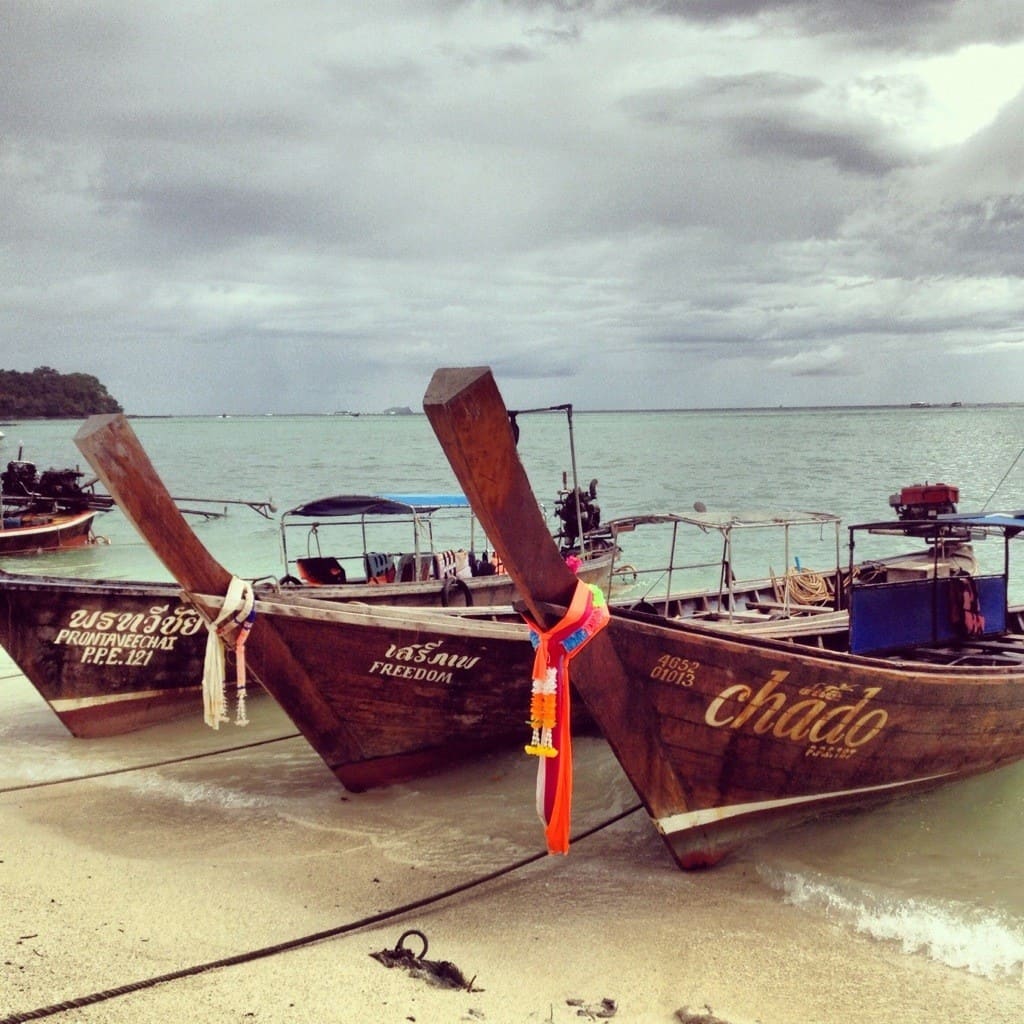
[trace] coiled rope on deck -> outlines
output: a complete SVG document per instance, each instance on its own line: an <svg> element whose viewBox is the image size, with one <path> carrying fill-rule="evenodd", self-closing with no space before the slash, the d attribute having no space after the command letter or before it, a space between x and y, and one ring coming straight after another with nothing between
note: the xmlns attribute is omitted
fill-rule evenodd
<svg viewBox="0 0 1024 1024"><path fill-rule="evenodd" d="M783 602L788 598L793 603L800 605L816 605L825 604L832 600L833 594L831 585L827 579L819 573L803 569L790 569L780 580L772 573L772 580L776 601Z"/></svg>
<svg viewBox="0 0 1024 1024"><path fill-rule="evenodd" d="M526 857L471 880L434 894L345 924L297 938L133 982L48 1006L13 1014L0 1019L0 1024L20 1024L92 1005L169 982L199 975L214 970L252 962L356 931L440 902L526 867L549 856L546 850ZM578 842L641 810L642 804L636 804L573 837L573 842Z"/></svg>

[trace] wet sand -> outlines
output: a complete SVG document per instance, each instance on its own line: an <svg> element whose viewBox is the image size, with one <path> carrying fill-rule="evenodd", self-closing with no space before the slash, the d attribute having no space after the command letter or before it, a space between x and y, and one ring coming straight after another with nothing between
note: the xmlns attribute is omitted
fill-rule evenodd
<svg viewBox="0 0 1024 1024"><path fill-rule="evenodd" d="M18 714L0 733L5 749L0 798L0 901L3 907L0 1020L25 1019L30 1012L69 1000L85 1004L47 1019L142 1024L177 1020L258 1022L523 1022L712 1020L737 1024L1016 1022L1024 1019L1024 987L981 979L860 936L785 902L761 882L753 860L739 857L710 872L684 875L675 868L642 811L574 844L569 857L548 857L436 902L307 945L150 986L148 980L345 926L464 885L540 852L541 835L531 807L533 769L528 759L511 753L409 786L361 795L347 795L300 738L211 757L39 788L10 788L89 769L146 762L289 734L292 726L268 700L257 703L249 730L206 731L197 718L95 745L68 739L43 703L18 698ZM636 799L603 745L597 740L578 742L574 833L595 826L631 805ZM477 991L440 988L400 968L388 969L370 955L393 947L406 929L418 929L429 939L428 959L454 963ZM12 680L3 660L0 681L6 693L27 682ZM90 996L132 985L130 993L94 1002Z"/></svg>

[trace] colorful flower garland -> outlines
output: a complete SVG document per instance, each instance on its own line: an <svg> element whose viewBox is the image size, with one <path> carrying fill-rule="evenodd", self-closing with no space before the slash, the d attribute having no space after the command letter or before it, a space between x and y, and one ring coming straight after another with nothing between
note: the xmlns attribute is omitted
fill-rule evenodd
<svg viewBox="0 0 1024 1024"><path fill-rule="evenodd" d="M551 630L542 630L524 614L535 653L530 711L531 742L525 747L526 752L539 758L537 785L537 811L544 824L549 853L568 853L572 789L572 757L570 716L569 662L609 621L609 611L602 591L596 586L579 581L565 616Z"/></svg>

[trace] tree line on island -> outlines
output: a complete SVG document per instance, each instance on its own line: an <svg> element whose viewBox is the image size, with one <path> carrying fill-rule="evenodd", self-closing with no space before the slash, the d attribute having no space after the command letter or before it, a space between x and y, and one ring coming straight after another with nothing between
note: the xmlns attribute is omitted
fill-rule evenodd
<svg viewBox="0 0 1024 1024"><path fill-rule="evenodd" d="M41 366L30 372L0 370L0 418L7 419L34 418L79 418L98 413L118 413L124 410L109 394L105 386L94 376L82 373L63 374L50 367Z"/></svg>

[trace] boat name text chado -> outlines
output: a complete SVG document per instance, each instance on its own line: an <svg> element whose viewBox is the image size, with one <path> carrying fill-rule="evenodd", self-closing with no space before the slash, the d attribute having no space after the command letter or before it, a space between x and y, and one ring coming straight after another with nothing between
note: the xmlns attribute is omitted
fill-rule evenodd
<svg viewBox="0 0 1024 1024"><path fill-rule="evenodd" d="M203 621L194 610L181 604L172 611L169 604L151 607L146 613L109 611L82 608L71 611L67 626L57 632L53 643L81 649L81 663L143 665L148 663L154 651L173 651L179 638L193 636L203 627Z"/></svg>
<svg viewBox="0 0 1024 1024"><path fill-rule="evenodd" d="M850 685L806 687L799 691L797 700L778 688L790 674L787 670L773 670L766 682L757 689L742 682L725 687L709 702L704 715L704 722L713 728L738 730L747 729L758 735L770 734L776 738L808 744L807 756L847 758L876 737L888 723L889 715L885 709L871 704L881 691L881 687L864 686L859 700L853 701ZM695 684L700 668L699 663L665 655L654 667L650 677L690 687ZM845 698L852 702L836 703Z"/></svg>
<svg viewBox="0 0 1024 1024"><path fill-rule="evenodd" d="M455 671L472 669L480 660L479 656L450 653L441 650L444 640L439 640L426 643L401 646L394 644L389 645L382 660L374 661L369 670L371 674L414 680L451 683Z"/></svg>

